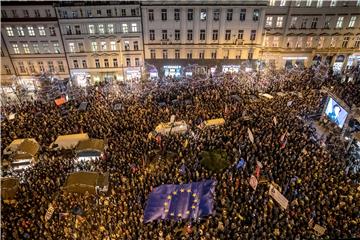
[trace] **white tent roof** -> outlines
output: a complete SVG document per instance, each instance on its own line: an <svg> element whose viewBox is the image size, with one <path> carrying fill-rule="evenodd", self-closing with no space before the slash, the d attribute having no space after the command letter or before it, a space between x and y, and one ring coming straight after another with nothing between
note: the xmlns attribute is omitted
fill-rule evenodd
<svg viewBox="0 0 360 240"><path fill-rule="evenodd" d="M55 148L58 149L71 149L76 147L80 140L88 140L89 138L88 134L86 133L82 133L84 134L75 134L58 136L58 137L55 142L53 142L50 146L51 149L55 143L56 144L59 145Z"/></svg>

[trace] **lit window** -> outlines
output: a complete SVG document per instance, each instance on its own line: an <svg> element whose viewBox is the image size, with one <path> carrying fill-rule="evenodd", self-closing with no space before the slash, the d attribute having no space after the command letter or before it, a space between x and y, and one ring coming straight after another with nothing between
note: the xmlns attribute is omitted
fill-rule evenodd
<svg viewBox="0 0 360 240"><path fill-rule="evenodd" d="M295 5L297 6L295 7L300 7L301 5L301 0L296 0Z"/></svg>
<svg viewBox="0 0 360 240"><path fill-rule="evenodd" d="M101 45L101 51L106 51L107 50L107 46L106 42L101 42L100 47Z"/></svg>
<svg viewBox="0 0 360 240"><path fill-rule="evenodd" d="M336 0L331 0L330 5L330 7L335 7L336 5Z"/></svg>
<svg viewBox="0 0 360 240"><path fill-rule="evenodd" d="M306 43L306 48L311 48L312 46L313 37L308 37Z"/></svg>
<svg viewBox="0 0 360 240"><path fill-rule="evenodd" d="M89 33L91 34L95 34L95 26L93 25L89 25Z"/></svg>
<svg viewBox="0 0 360 240"><path fill-rule="evenodd" d="M92 42L91 44L92 48L93 53L94 52L98 50L97 47L97 42Z"/></svg>
<svg viewBox="0 0 360 240"><path fill-rule="evenodd" d="M30 54L30 50L28 44L23 44L23 48L25 53L28 54Z"/></svg>
<svg viewBox="0 0 360 240"><path fill-rule="evenodd" d="M137 24L135 23L133 23L131 24L132 28L132 32L137 32Z"/></svg>
<svg viewBox="0 0 360 240"><path fill-rule="evenodd" d="M279 47L279 37L278 36L274 36L273 39L273 45L271 46L275 47Z"/></svg>
<svg viewBox="0 0 360 240"><path fill-rule="evenodd" d="M130 49L130 42L128 41L124 41L124 45L125 51L129 51Z"/></svg>
<svg viewBox="0 0 360 240"><path fill-rule="evenodd" d="M43 46L44 53L50 53L49 44L48 43L44 43L42 44Z"/></svg>
<svg viewBox="0 0 360 240"><path fill-rule="evenodd" d="M65 72L64 65L63 66L63 61L58 61L58 64L59 72Z"/></svg>
<svg viewBox="0 0 360 240"><path fill-rule="evenodd" d="M319 8L323 6L323 0L318 0L317 3L317 8Z"/></svg>
<svg viewBox="0 0 360 240"><path fill-rule="evenodd" d="M126 24L122 24L122 29L123 33L128 33L128 25Z"/></svg>
<svg viewBox="0 0 360 240"><path fill-rule="evenodd" d="M17 63L19 64L19 69L21 73L25 73L26 71L24 65L24 63L22 62Z"/></svg>
<svg viewBox="0 0 360 240"><path fill-rule="evenodd" d="M275 6L275 4L276 0L269 0L269 5L271 6Z"/></svg>
<svg viewBox="0 0 360 240"><path fill-rule="evenodd" d="M338 17L337 23L336 24L336 28L342 28L342 24L343 24L344 17Z"/></svg>
<svg viewBox="0 0 360 240"><path fill-rule="evenodd" d="M354 27L356 19L356 16L351 16L351 19L350 19L348 27L350 28Z"/></svg>
<svg viewBox="0 0 360 240"><path fill-rule="evenodd" d="M290 28L296 28L297 17L292 17L291 19Z"/></svg>
<svg viewBox="0 0 360 240"><path fill-rule="evenodd" d="M312 2L312 0L307 0L306 2L306 6L309 7L311 6Z"/></svg>
<svg viewBox="0 0 360 240"><path fill-rule="evenodd" d="M100 34L104 34L105 32L104 25L103 24L99 24L98 27L98 29Z"/></svg>
<svg viewBox="0 0 360 240"><path fill-rule="evenodd" d="M117 42L114 41L110 42L110 46L112 51L115 51L116 49L116 43Z"/></svg>
<svg viewBox="0 0 360 240"><path fill-rule="evenodd" d="M15 28L17 28L18 35L21 36L25 36L23 29L24 28L20 26Z"/></svg>
<svg viewBox="0 0 360 240"><path fill-rule="evenodd" d="M53 44L54 50L55 53L60 53L60 50L59 43L55 43Z"/></svg>
<svg viewBox="0 0 360 240"><path fill-rule="evenodd" d="M108 24L108 32L109 34L113 34L114 32L114 25L112 24Z"/></svg>
<svg viewBox="0 0 360 240"><path fill-rule="evenodd" d="M271 27L272 25L273 17L271 16L267 16L266 21L266 25L267 27Z"/></svg>
<svg viewBox="0 0 360 240"><path fill-rule="evenodd" d="M17 44L12 44L13 49L15 54L20 54L20 52Z"/></svg>
<svg viewBox="0 0 360 240"><path fill-rule="evenodd" d="M14 35L12 27L6 27L7 36L14 36Z"/></svg>
<svg viewBox="0 0 360 240"><path fill-rule="evenodd" d="M325 39L322 35L319 39L318 48L323 48L324 46L324 41Z"/></svg>
<svg viewBox="0 0 360 240"><path fill-rule="evenodd" d="M281 28L283 24L283 17L281 16L279 17L278 15L276 25L277 28Z"/></svg>
<svg viewBox="0 0 360 240"><path fill-rule="evenodd" d="M204 21L205 19L206 21L207 14L207 10L205 9L201 9L200 16L200 20Z"/></svg>
<svg viewBox="0 0 360 240"><path fill-rule="evenodd" d="M42 36L46 36L45 30L44 26L40 26L38 27L39 33L39 35Z"/></svg>
<svg viewBox="0 0 360 240"><path fill-rule="evenodd" d="M33 27L31 26L26 27L28 28L29 37L30 36L35 36L35 32Z"/></svg>
<svg viewBox="0 0 360 240"><path fill-rule="evenodd" d="M254 9L253 14L253 21L258 21L259 19L259 17L260 13L258 9Z"/></svg>
<svg viewBox="0 0 360 240"><path fill-rule="evenodd" d="M73 43L69 43L69 51L73 53L75 52L75 44Z"/></svg>
<svg viewBox="0 0 360 240"><path fill-rule="evenodd" d="M34 53L38 53L36 54L40 53L39 46L37 43L33 43L32 47L33 46Z"/></svg>
<svg viewBox="0 0 360 240"><path fill-rule="evenodd" d="M285 6L286 4L286 0L281 0L280 5L281 6Z"/></svg>

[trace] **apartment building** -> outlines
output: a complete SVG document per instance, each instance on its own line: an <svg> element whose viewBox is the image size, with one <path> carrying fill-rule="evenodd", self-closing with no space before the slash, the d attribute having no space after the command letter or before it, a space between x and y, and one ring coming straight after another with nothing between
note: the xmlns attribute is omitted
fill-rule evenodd
<svg viewBox="0 0 360 240"><path fill-rule="evenodd" d="M286 67L290 67L294 65L303 65L308 66L315 62L320 61L333 65L335 72L345 68L360 63L360 1L341 1L333 0L329 1L317 0L296 1L276 0L270 0L266 12L264 26L264 46L260 56L266 62L279 68Z"/></svg>
<svg viewBox="0 0 360 240"><path fill-rule="evenodd" d="M55 7L57 14L69 65L72 79L80 85L85 85L91 83L102 81L125 80L140 79L143 65L143 48L141 27L140 6L137 2L126 2L81 2L76 4L63 2Z"/></svg>
<svg viewBox="0 0 360 240"><path fill-rule="evenodd" d="M1 13L2 55L2 76L2 84L10 83L15 80L20 82L26 88L35 88L38 83L36 80L38 75L45 72L55 77L62 79L69 77L69 71L61 37L60 31L55 11L51 4L38 2L29 3L25 2L12 2L8 3L2 3Z"/></svg>
<svg viewBox="0 0 360 240"><path fill-rule="evenodd" d="M261 48L263 29L263 25L267 1L144 1L141 5L144 36L145 58L146 63L150 65L155 66L160 76L178 76L181 74L188 74L187 69L190 65L197 64L199 70L203 72L218 71L239 71L240 64L244 62L253 62L252 60L257 59Z"/></svg>

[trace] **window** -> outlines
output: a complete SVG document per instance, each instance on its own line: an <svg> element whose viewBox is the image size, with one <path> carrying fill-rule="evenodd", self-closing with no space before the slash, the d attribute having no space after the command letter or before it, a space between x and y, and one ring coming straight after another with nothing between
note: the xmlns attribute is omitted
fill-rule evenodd
<svg viewBox="0 0 360 240"><path fill-rule="evenodd" d="M240 9L240 21L245 21L246 15L246 9Z"/></svg>
<svg viewBox="0 0 360 240"><path fill-rule="evenodd" d="M228 40L226 41L230 40L231 36L231 30L226 30L225 33L225 40Z"/></svg>
<svg viewBox="0 0 360 240"><path fill-rule="evenodd" d="M356 6L360 6L360 0L357 0Z"/></svg>
<svg viewBox="0 0 360 240"><path fill-rule="evenodd" d="M126 16L126 9L121 9L121 16Z"/></svg>
<svg viewBox="0 0 360 240"><path fill-rule="evenodd" d="M12 27L6 27L7 36L14 36L14 35Z"/></svg>
<svg viewBox="0 0 360 240"><path fill-rule="evenodd" d="M252 60L253 58L253 52L249 51L248 54L248 60Z"/></svg>
<svg viewBox="0 0 360 240"><path fill-rule="evenodd" d="M7 18L7 14L5 10L1 10L1 18Z"/></svg>
<svg viewBox="0 0 360 240"><path fill-rule="evenodd" d="M223 53L224 51L223 56L223 58L226 59L230 58L229 57L229 50L224 50Z"/></svg>
<svg viewBox="0 0 360 240"><path fill-rule="evenodd" d="M28 44L23 44L23 47L25 54L30 54L30 50Z"/></svg>
<svg viewBox="0 0 360 240"><path fill-rule="evenodd" d="M253 41L255 40L256 36L256 30L251 30L250 40Z"/></svg>
<svg viewBox="0 0 360 240"><path fill-rule="evenodd" d="M23 29L23 27L19 26L17 27L16 27L18 35L19 36L25 36Z"/></svg>
<svg viewBox="0 0 360 240"><path fill-rule="evenodd" d="M269 0L269 5L271 6L275 6L275 4L276 0Z"/></svg>
<svg viewBox="0 0 360 240"><path fill-rule="evenodd" d="M19 66L19 70L21 73L25 73L26 71L24 65L24 63L22 62L18 62Z"/></svg>
<svg viewBox="0 0 360 240"><path fill-rule="evenodd" d="M271 16L267 16L266 21L266 27L272 27L272 25L273 17Z"/></svg>
<svg viewBox="0 0 360 240"><path fill-rule="evenodd" d="M312 46L313 37L307 37L307 42L306 40L305 47L307 48L311 48Z"/></svg>
<svg viewBox="0 0 360 240"><path fill-rule="evenodd" d="M38 64L40 71L43 72L45 71L44 65L42 61L39 61Z"/></svg>
<svg viewBox="0 0 360 240"><path fill-rule="evenodd" d="M348 43L350 38L351 37L348 36L344 37L342 44L342 48L347 48Z"/></svg>
<svg viewBox="0 0 360 240"><path fill-rule="evenodd" d="M152 59L156 59L156 53L154 49L151 49L150 52L150 58Z"/></svg>
<svg viewBox="0 0 360 240"><path fill-rule="evenodd" d="M68 18L68 16L67 11L63 11L63 14L64 18Z"/></svg>
<svg viewBox="0 0 360 240"><path fill-rule="evenodd" d="M181 50L177 49L175 51L175 59L180 59L180 51Z"/></svg>
<svg viewBox="0 0 360 240"><path fill-rule="evenodd" d="M329 29L330 28L331 16L326 16L324 26L324 28Z"/></svg>
<svg viewBox="0 0 360 240"><path fill-rule="evenodd" d="M348 26L349 28L353 28L355 24L356 18L356 16L351 16Z"/></svg>
<svg viewBox="0 0 360 240"><path fill-rule="evenodd" d="M131 16L138 16L139 14L139 9L137 8L135 9L131 9Z"/></svg>
<svg viewBox="0 0 360 240"><path fill-rule="evenodd" d="M296 28L297 17L292 17L291 20L290 24L290 28Z"/></svg>
<svg viewBox="0 0 360 240"><path fill-rule="evenodd" d="M226 18L227 21L232 21L233 13L233 9L227 9L227 13Z"/></svg>
<svg viewBox="0 0 360 240"><path fill-rule="evenodd" d="M98 26L98 30L100 34L104 34L105 32L104 25L103 24L99 24Z"/></svg>
<svg viewBox="0 0 360 240"><path fill-rule="evenodd" d="M167 59L168 57L168 51L164 49L162 52L163 54L163 59Z"/></svg>
<svg viewBox="0 0 360 240"><path fill-rule="evenodd" d="M187 33L187 40L191 41L192 39L193 41L193 31L192 30L188 30Z"/></svg>
<svg viewBox="0 0 360 240"><path fill-rule="evenodd" d="M78 18L78 12L76 11L72 11L72 17L74 18Z"/></svg>
<svg viewBox="0 0 360 240"><path fill-rule="evenodd" d="M64 68L63 61L59 61L57 62L58 64L59 72L65 72Z"/></svg>
<svg viewBox="0 0 360 240"><path fill-rule="evenodd" d="M114 25L112 24L108 24L107 26L107 30L109 34L113 34L114 32Z"/></svg>
<svg viewBox="0 0 360 240"><path fill-rule="evenodd" d="M111 51L116 51L116 42L115 41L111 41L110 44Z"/></svg>
<svg viewBox="0 0 360 240"><path fill-rule="evenodd" d="M73 43L69 43L69 51L72 53L76 52L75 51L75 44Z"/></svg>
<svg viewBox="0 0 360 240"><path fill-rule="evenodd" d="M162 21L166 21L167 19L167 9L161 9L161 17Z"/></svg>
<svg viewBox="0 0 360 240"><path fill-rule="evenodd" d="M302 44L302 37L298 37L297 40L296 44L296 48L301 48Z"/></svg>
<svg viewBox="0 0 360 240"><path fill-rule="evenodd" d="M107 50L107 46L106 42L102 42L100 43L101 51L106 51Z"/></svg>
<svg viewBox="0 0 360 240"><path fill-rule="evenodd" d="M40 53L39 46L37 43L33 43L32 45L33 47L34 53L39 54Z"/></svg>
<svg viewBox="0 0 360 240"><path fill-rule="evenodd" d="M312 19L311 28L312 29L316 29L317 25L318 19L319 18L315 17Z"/></svg>
<svg viewBox="0 0 360 240"><path fill-rule="evenodd" d="M40 13L39 10L34 10L35 16L36 17L40 17Z"/></svg>
<svg viewBox="0 0 360 240"><path fill-rule="evenodd" d="M45 11L46 15L46 17L51 17L51 13L50 9L46 9Z"/></svg>
<svg viewBox="0 0 360 240"><path fill-rule="evenodd" d="M205 9L201 9L200 14L200 19L201 21L205 21L207 17L207 10Z"/></svg>
<svg viewBox="0 0 360 240"><path fill-rule="evenodd" d="M213 39L214 40L218 40L218 30L213 30L212 40Z"/></svg>
<svg viewBox="0 0 360 240"><path fill-rule="evenodd" d="M128 41L124 41L124 45L125 51L129 51L130 49L130 42Z"/></svg>
<svg viewBox="0 0 360 240"><path fill-rule="evenodd" d="M175 40L180 40L180 30L175 30Z"/></svg>
<svg viewBox="0 0 360 240"><path fill-rule="evenodd" d="M131 24L132 28L132 32L137 32L138 31L137 26L137 24L135 23L133 23Z"/></svg>
<svg viewBox="0 0 360 240"><path fill-rule="evenodd" d="M55 27L51 26L49 28L50 36L56 36Z"/></svg>
<svg viewBox="0 0 360 240"><path fill-rule="evenodd" d="M311 7L312 0L307 0L306 2L306 6L309 7Z"/></svg>
<svg viewBox="0 0 360 240"><path fill-rule="evenodd" d="M296 7L300 7L301 5L301 0L296 0L295 3Z"/></svg>
<svg viewBox="0 0 360 240"><path fill-rule="evenodd" d="M42 36L46 36L45 30L44 26L40 26L38 27L39 33L39 35Z"/></svg>
<svg viewBox="0 0 360 240"><path fill-rule="evenodd" d="M279 37L278 36L274 36L273 38L273 42L272 47L279 47Z"/></svg>
<svg viewBox="0 0 360 240"><path fill-rule="evenodd" d="M114 58L113 61L113 65L114 67L118 67L118 62L117 58Z"/></svg>
<svg viewBox="0 0 360 240"><path fill-rule="evenodd" d="M283 24L283 16L278 16L277 19L276 26L277 28L281 28Z"/></svg>
<svg viewBox="0 0 360 240"><path fill-rule="evenodd" d="M87 17L90 17L88 18L92 17L92 11L91 10L87 10Z"/></svg>
<svg viewBox="0 0 360 240"><path fill-rule="evenodd" d="M100 68L100 63L99 59L95 59L95 66L96 68Z"/></svg>
<svg viewBox="0 0 360 240"><path fill-rule="evenodd" d="M217 57L217 52L215 51L211 53L211 59L216 59Z"/></svg>
<svg viewBox="0 0 360 240"><path fill-rule="evenodd" d="M188 9L187 18L188 16L188 21L192 21L193 19L193 9Z"/></svg>
<svg viewBox="0 0 360 240"><path fill-rule="evenodd" d="M60 50L59 43L53 43L54 51L55 53L59 54L60 52Z"/></svg>
<svg viewBox="0 0 360 240"><path fill-rule="evenodd" d="M112 10L111 9L107 9L106 12L107 12L107 16L111 17L112 15Z"/></svg>
<svg viewBox="0 0 360 240"><path fill-rule="evenodd" d="M331 0L330 5L330 7L335 7L336 5L336 0Z"/></svg>
<svg viewBox="0 0 360 240"><path fill-rule="evenodd" d="M82 66L83 68L87 68L87 64L86 60L82 60Z"/></svg>
<svg viewBox="0 0 360 240"><path fill-rule="evenodd" d="M307 18L304 18L302 21L301 25L301 29L306 29L307 25Z"/></svg>
<svg viewBox="0 0 360 240"><path fill-rule="evenodd" d="M44 43L42 44L43 46L44 53L50 53L49 44L48 43Z"/></svg>
<svg viewBox="0 0 360 240"><path fill-rule="evenodd" d="M253 14L253 21L258 21L259 19L259 9L254 9Z"/></svg>
<svg viewBox="0 0 360 240"><path fill-rule="evenodd" d="M192 52L188 52L187 55L187 59L192 59Z"/></svg>
<svg viewBox="0 0 360 240"><path fill-rule="evenodd" d="M162 40L167 40L168 38L167 34L167 30L162 30Z"/></svg>
<svg viewBox="0 0 360 240"><path fill-rule="evenodd" d="M92 51L95 52L98 50L97 46L97 42L93 42L91 43Z"/></svg>
<svg viewBox="0 0 360 240"><path fill-rule="evenodd" d="M80 25L79 27L79 25L75 25L75 32L77 35L81 35Z"/></svg>
<svg viewBox="0 0 360 240"><path fill-rule="evenodd" d="M213 14L213 20L215 21L219 21L220 15L220 9L214 9Z"/></svg>
<svg viewBox="0 0 360 240"><path fill-rule="evenodd" d="M20 54L19 47L18 49L18 44L12 44L12 47L15 54Z"/></svg>
<svg viewBox="0 0 360 240"><path fill-rule="evenodd" d="M150 21L154 21L154 10L153 9L149 9L148 12L148 20Z"/></svg>
<svg viewBox="0 0 360 240"><path fill-rule="evenodd" d="M138 41L134 41L133 44L135 52L136 51L140 50L139 49Z"/></svg>
<svg viewBox="0 0 360 240"><path fill-rule="evenodd" d="M342 28L342 24L343 24L344 17L340 16L342 17L338 17L336 25L336 28Z"/></svg>
<svg viewBox="0 0 360 240"><path fill-rule="evenodd" d="M126 66L129 67L131 66L131 59L130 58L126 58Z"/></svg>
<svg viewBox="0 0 360 240"><path fill-rule="evenodd" d="M323 48L324 46L324 41L325 39L322 35L319 39L318 48Z"/></svg>
<svg viewBox="0 0 360 240"><path fill-rule="evenodd" d="M135 58L135 66L138 67L140 66L140 62L139 58Z"/></svg>
<svg viewBox="0 0 360 240"><path fill-rule="evenodd" d="M23 10L23 14L25 18L28 18L29 17L29 13L28 10Z"/></svg>
<svg viewBox="0 0 360 240"><path fill-rule="evenodd" d="M79 68L78 61L79 60L73 60L73 64L75 69L78 69Z"/></svg>
<svg viewBox="0 0 360 240"><path fill-rule="evenodd" d="M107 69L109 67L109 63L108 59L104 59L104 65Z"/></svg>
<svg viewBox="0 0 360 240"><path fill-rule="evenodd" d="M4 65L4 66L6 73L6 74L10 75L11 73L11 71L8 65Z"/></svg>
<svg viewBox="0 0 360 240"><path fill-rule="evenodd" d="M123 33L128 33L128 25L126 24L122 24L122 27Z"/></svg>
<svg viewBox="0 0 360 240"><path fill-rule="evenodd" d="M281 6L285 6L286 4L286 0L281 0L280 5Z"/></svg>
<svg viewBox="0 0 360 240"><path fill-rule="evenodd" d="M244 30L239 30L238 33L238 39L242 40L243 38Z"/></svg>
<svg viewBox="0 0 360 240"><path fill-rule="evenodd" d="M199 53L199 59L204 59L205 54L204 50L201 50Z"/></svg>
<svg viewBox="0 0 360 240"><path fill-rule="evenodd" d="M72 30L70 25L66 25L65 27L66 31L67 36L68 35L72 35Z"/></svg>
<svg viewBox="0 0 360 240"><path fill-rule="evenodd" d="M323 3L323 0L318 0L317 2L317 6L315 7L319 8L322 7Z"/></svg>
<svg viewBox="0 0 360 240"><path fill-rule="evenodd" d="M359 48L360 46L360 36L357 36L354 43L354 48Z"/></svg>
<svg viewBox="0 0 360 240"><path fill-rule="evenodd" d="M17 15L17 11L16 10L12 10L13 17L15 18L19 17Z"/></svg>
<svg viewBox="0 0 360 240"><path fill-rule="evenodd" d="M155 30L151 30L148 32L150 32L149 36L150 40L153 40L151 41L155 40Z"/></svg>
<svg viewBox="0 0 360 240"><path fill-rule="evenodd" d="M266 48L267 47L269 47L270 46L269 41L270 37L268 36L266 36L264 40Z"/></svg>
<svg viewBox="0 0 360 240"><path fill-rule="evenodd" d="M79 52L85 52L84 49L84 44L81 42L78 43Z"/></svg>
<svg viewBox="0 0 360 240"><path fill-rule="evenodd" d="M92 25L87 26L89 27L89 34L95 34L95 27L96 26Z"/></svg>
<svg viewBox="0 0 360 240"><path fill-rule="evenodd" d="M101 16L102 12L101 9L98 9L97 11L97 15L100 16Z"/></svg>
<svg viewBox="0 0 360 240"><path fill-rule="evenodd" d="M205 40L205 30L200 30L200 40L203 41Z"/></svg>
<svg viewBox="0 0 360 240"><path fill-rule="evenodd" d="M29 69L31 73L35 73L35 68L33 63L29 61L28 64Z"/></svg>
<svg viewBox="0 0 360 240"><path fill-rule="evenodd" d="M333 48L336 46L336 39L337 41L336 37L331 37L330 43L330 47Z"/></svg>
<svg viewBox="0 0 360 240"><path fill-rule="evenodd" d="M180 9L174 9L174 19L175 21L179 21L180 19Z"/></svg>

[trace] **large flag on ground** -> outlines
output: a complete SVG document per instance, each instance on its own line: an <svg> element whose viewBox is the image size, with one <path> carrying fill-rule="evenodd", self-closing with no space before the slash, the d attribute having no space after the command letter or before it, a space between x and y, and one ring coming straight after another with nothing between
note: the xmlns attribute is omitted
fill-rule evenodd
<svg viewBox="0 0 360 240"><path fill-rule="evenodd" d="M210 180L205 180L207 181L196 182L180 185L176 185L170 184L162 185L156 188L150 193L146 206L144 214L144 223L159 219L191 219L206 216L214 213L214 208L213 210L216 181Z"/></svg>

